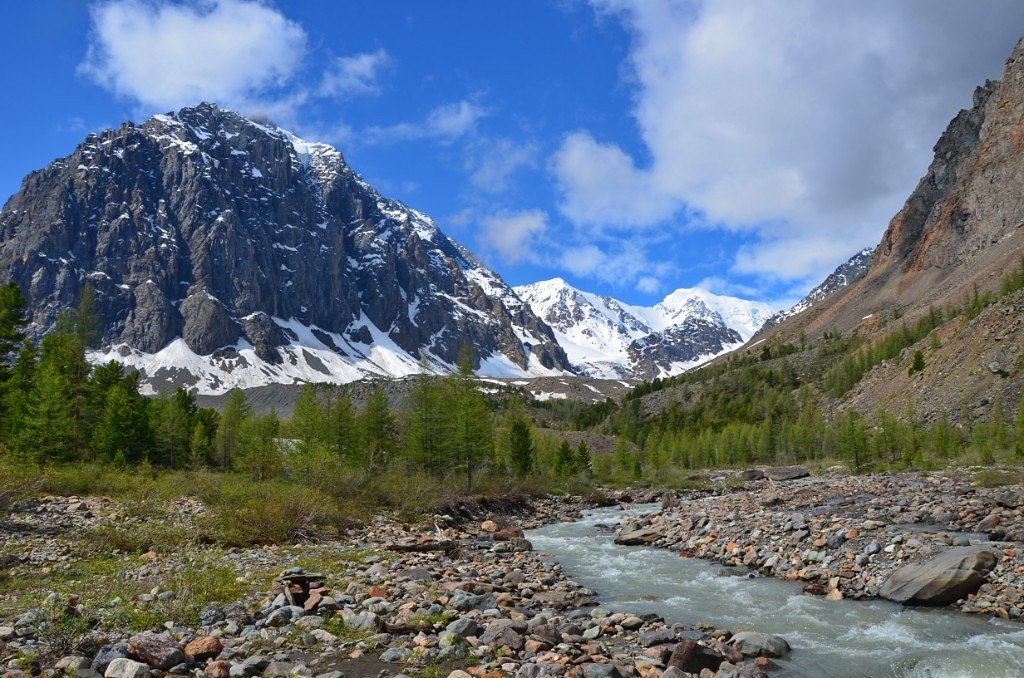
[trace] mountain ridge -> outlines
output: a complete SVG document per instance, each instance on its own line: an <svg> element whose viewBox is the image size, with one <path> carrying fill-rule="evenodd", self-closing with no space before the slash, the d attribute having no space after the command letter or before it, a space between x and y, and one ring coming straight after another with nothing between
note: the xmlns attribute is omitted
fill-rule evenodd
<svg viewBox="0 0 1024 678"><path fill-rule="evenodd" d="M495 376L561 374L571 367L550 331L499 277L462 246L444 235L430 217L381 195L348 167L340 151L207 103L89 136L72 154L28 175L0 213L0 274L20 284L29 303L30 330L37 336L52 328L60 311L71 306L86 280L95 287L104 330L102 358L113 358L138 369L153 383L171 382L209 393L271 381L348 380L374 375L399 376L427 368L447 370L456 363L463 343L473 346L480 373Z"/></svg>
<svg viewBox="0 0 1024 678"><path fill-rule="evenodd" d="M677 374L740 346L753 335L774 309L767 304L714 294L700 288L683 288L676 290L654 305L646 307L627 304L613 298L579 290L560 278L514 287L517 294L550 326L578 372L587 376L609 378L651 378Z"/></svg>

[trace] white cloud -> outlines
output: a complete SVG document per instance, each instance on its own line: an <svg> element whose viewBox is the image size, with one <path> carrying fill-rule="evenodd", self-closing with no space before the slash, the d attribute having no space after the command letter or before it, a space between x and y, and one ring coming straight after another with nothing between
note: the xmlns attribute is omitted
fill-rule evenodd
<svg viewBox="0 0 1024 678"><path fill-rule="evenodd" d="M468 100L456 102L440 106L430 111L422 121L417 123L405 122L389 126L372 126L363 131L360 141L367 145L380 145L406 141L428 139L449 143L474 131L479 120L489 114L486 109Z"/></svg>
<svg viewBox="0 0 1024 678"><path fill-rule="evenodd" d="M987 77L995 77L1024 25L1024 2L989 0L984 6L952 0L821 2L814 0L705 0L590 0L600 13L621 19L631 34L631 85L636 88L634 113L647 153L642 165L616 144L599 142L587 131L568 135L552 164L562 194L561 211L576 223L593 228L639 227L662 223L680 209L701 211L710 226L754 232L760 242L741 251L736 270L796 278L812 272L821 275L860 246L875 242L929 163L932 145L957 109L970 104L971 91Z"/></svg>
<svg viewBox="0 0 1024 678"><path fill-rule="evenodd" d="M134 100L150 109L168 110L206 100L249 111L262 101L267 108L274 109L273 92L287 84L298 68L305 52L307 37L302 27L263 2L243 0L215 0L177 4L136 0L110 0L91 7L93 30L87 55L79 70L116 95Z"/></svg>
<svg viewBox="0 0 1024 678"><path fill-rule="evenodd" d="M662 282L658 278L651 276L643 276L636 282L636 287L639 291L651 294L655 294L661 291L663 288Z"/></svg>
<svg viewBox="0 0 1024 678"><path fill-rule="evenodd" d="M485 246L498 252L502 258L511 263L527 258L536 258L538 242L547 229L548 215L544 211L535 209L516 212L504 212L481 219L481 232L478 238Z"/></svg>
<svg viewBox="0 0 1024 678"><path fill-rule="evenodd" d="M598 244L583 242L559 244L556 247L557 254L553 263L577 276L593 278L623 288L633 284L641 291L651 292L662 288L661 279L673 273L673 265L668 262L653 261L648 257L643 243L636 242L612 241L609 247L602 249Z"/></svg>
<svg viewBox="0 0 1024 678"><path fill-rule="evenodd" d="M537 144L532 142L519 143L506 138L484 140L470 151L466 163L466 169L470 174L470 181L475 188L488 193L501 193L507 191L513 174L521 168L535 166L539 151Z"/></svg>
<svg viewBox="0 0 1024 678"><path fill-rule="evenodd" d="M678 202L672 197L652 189L648 175L637 168L632 158L617 146L597 143L587 132L575 132L567 135L553 159L553 168L562 197L559 209L576 224L604 226L634 226L649 225L668 217L678 208Z"/></svg>
<svg viewBox="0 0 1024 678"><path fill-rule="evenodd" d="M376 94L380 93L379 76L393 63L390 55L382 48L377 51L336 58L325 73L318 94L333 97Z"/></svg>

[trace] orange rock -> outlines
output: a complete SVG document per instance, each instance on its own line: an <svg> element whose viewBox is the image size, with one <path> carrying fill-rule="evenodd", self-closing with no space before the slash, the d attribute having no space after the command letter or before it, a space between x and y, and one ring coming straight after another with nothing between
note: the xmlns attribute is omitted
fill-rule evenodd
<svg viewBox="0 0 1024 678"><path fill-rule="evenodd" d="M219 655L223 648L220 639L214 636L205 636L196 639L188 643L183 650L185 654L197 661L201 661L214 658Z"/></svg>
<svg viewBox="0 0 1024 678"><path fill-rule="evenodd" d="M231 665L229 661L224 660L212 661L207 665L203 673L205 678L229 678Z"/></svg>

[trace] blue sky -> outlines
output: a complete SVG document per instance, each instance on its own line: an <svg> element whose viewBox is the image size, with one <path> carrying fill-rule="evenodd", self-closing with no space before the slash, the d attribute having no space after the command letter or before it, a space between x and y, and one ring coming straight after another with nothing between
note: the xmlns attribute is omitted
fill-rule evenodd
<svg viewBox="0 0 1024 678"><path fill-rule="evenodd" d="M561 275L574 285L636 303L653 303L675 288L693 286L783 304L801 295L861 246L874 244L923 173L939 132L985 78L996 77L1024 27L1024 3L1010 1L882 0L815 2L808 0L526 0L514 2L278 1L43 0L5 4L0 29L5 143L0 162L0 194L13 194L24 174L68 153L90 132L207 99L248 114L265 116L307 138L334 143L357 171L384 192L434 216L443 230L478 253L513 285Z"/></svg>

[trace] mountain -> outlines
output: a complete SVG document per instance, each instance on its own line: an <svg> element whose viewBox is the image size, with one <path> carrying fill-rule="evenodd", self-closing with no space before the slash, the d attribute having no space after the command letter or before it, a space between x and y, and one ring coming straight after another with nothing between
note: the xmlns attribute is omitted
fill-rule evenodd
<svg viewBox="0 0 1024 678"><path fill-rule="evenodd" d="M774 327L787 318L794 316L808 309L844 287L848 286L863 276L866 271L875 247L869 247L862 250L834 270L824 281L814 288L799 302L790 308L778 312L771 316L758 331L765 331Z"/></svg>
<svg viewBox="0 0 1024 678"><path fill-rule="evenodd" d="M94 286L103 323L102 359L112 358L139 369L153 388L167 382L192 387L201 393L219 393L236 386L313 381L345 382L372 375L399 376L419 371L422 364L444 370L455 364L464 343L472 346L482 375L511 376L562 374L571 366L548 326L494 273L463 247L443 234L431 218L377 192L347 165L341 153L330 145L308 142L279 128L206 103L88 136L72 154L28 175L0 212L0 277L16 280L27 298L33 335L51 330L61 310L72 305L86 281Z"/></svg>
<svg viewBox="0 0 1024 678"><path fill-rule="evenodd" d="M679 373L739 346L753 335L772 313L771 307L766 304L717 295L698 289L678 289L653 307L631 306L612 298L578 290L559 278L514 288L516 293L549 325L578 373L593 377L614 378L622 377L647 379Z"/></svg>
<svg viewBox="0 0 1024 678"><path fill-rule="evenodd" d="M946 416L965 427L998 413L1004 417L1021 398L1024 361L1024 292L1007 276L1020 269L1024 254L1024 39L1020 40L1007 61L1000 80L987 82L974 92L972 107L957 114L937 141L932 162L900 211L893 217L861 276L855 281L766 331L763 338L770 343L792 342L801 336L811 341L827 335L871 342L938 316L942 322L924 338L871 368L836 404L869 415L881 409L902 412L913 402L915 414L927 421ZM922 360L914 367L916 353Z"/></svg>

